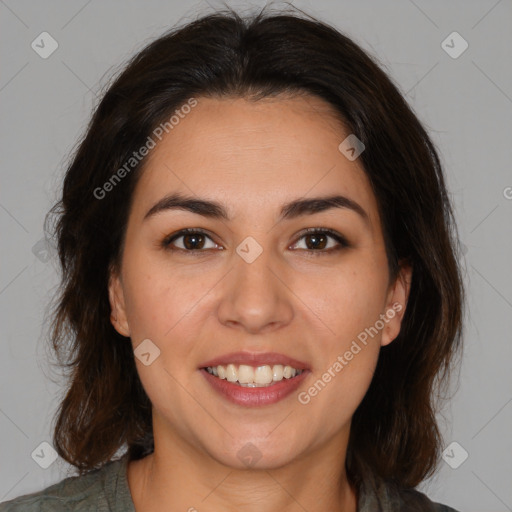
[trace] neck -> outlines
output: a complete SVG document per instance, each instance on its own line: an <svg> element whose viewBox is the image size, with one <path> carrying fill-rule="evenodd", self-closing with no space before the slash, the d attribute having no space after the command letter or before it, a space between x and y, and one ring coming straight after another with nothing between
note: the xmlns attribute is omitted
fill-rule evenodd
<svg viewBox="0 0 512 512"><path fill-rule="evenodd" d="M137 512L177 510L200 512L206 509L210 512L235 512L242 509L246 512L257 512L264 510L271 512L319 512L327 510L345 512L357 512L356 492L349 484L345 469L345 450L331 444L319 448L313 453L295 460L290 464L275 468L261 469L248 468L239 469L226 466L194 447L175 440L165 442L160 446L155 438L155 452L141 460L130 462L128 466L128 483Z"/></svg>

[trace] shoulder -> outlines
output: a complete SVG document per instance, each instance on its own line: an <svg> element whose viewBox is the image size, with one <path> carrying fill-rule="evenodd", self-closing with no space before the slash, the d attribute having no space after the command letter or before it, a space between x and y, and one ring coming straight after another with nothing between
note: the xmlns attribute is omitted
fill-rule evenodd
<svg viewBox="0 0 512 512"><path fill-rule="evenodd" d="M360 484L359 493L358 512L373 512L378 509L381 512L460 512L446 505L432 501L423 493L413 488L404 488L395 483L383 480L368 471Z"/></svg>
<svg viewBox="0 0 512 512"><path fill-rule="evenodd" d="M400 504L400 511L415 512L460 512L446 505L436 502L431 501L425 494L415 489L403 489L398 491Z"/></svg>
<svg viewBox="0 0 512 512"><path fill-rule="evenodd" d="M123 478L125 474L125 458L111 461L101 468L92 471L82 476L74 476L66 478L40 491L20 496L14 499L0 504L0 512L47 512L74 511L78 512L93 511L130 510L130 507L122 509L118 507L120 499L126 500L130 499L129 492L126 482ZM120 490L124 496L117 496Z"/></svg>

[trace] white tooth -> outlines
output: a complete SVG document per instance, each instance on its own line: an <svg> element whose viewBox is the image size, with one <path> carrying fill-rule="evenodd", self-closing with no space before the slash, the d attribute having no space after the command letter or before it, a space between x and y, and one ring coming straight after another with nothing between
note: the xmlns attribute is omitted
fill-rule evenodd
<svg viewBox="0 0 512 512"><path fill-rule="evenodd" d="M236 368L234 364L228 364L226 368L226 377L229 382L236 382L238 378Z"/></svg>
<svg viewBox="0 0 512 512"><path fill-rule="evenodd" d="M221 379L225 379L233 383L242 384L245 386L254 387L258 385L268 385L280 381L284 378L288 379L301 374L303 370L298 370L288 365L263 365L256 368L248 365L241 365L229 364L225 366L220 365L207 368L210 374L214 375Z"/></svg>
<svg viewBox="0 0 512 512"><path fill-rule="evenodd" d="M269 365L263 365L265 366L260 366L255 369L254 374L254 382L258 384L268 384L272 382L273 378L272 370Z"/></svg>
<svg viewBox="0 0 512 512"><path fill-rule="evenodd" d="M220 365L217 368L217 376L221 379L225 379L226 377L226 371L224 367Z"/></svg>
<svg viewBox="0 0 512 512"><path fill-rule="evenodd" d="M257 388L263 387L267 387L272 385L271 383L267 384L262 384L252 383L242 384L241 382L240 386L244 387Z"/></svg>
<svg viewBox="0 0 512 512"><path fill-rule="evenodd" d="M254 371L253 367L246 365L240 365L238 369L238 382L241 383L250 383L254 382Z"/></svg>
<svg viewBox="0 0 512 512"><path fill-rule="evenodd" d="M283 378L283 366L281 365L274 365L273 368L273 380L276 381L281 381Z"/></svg>

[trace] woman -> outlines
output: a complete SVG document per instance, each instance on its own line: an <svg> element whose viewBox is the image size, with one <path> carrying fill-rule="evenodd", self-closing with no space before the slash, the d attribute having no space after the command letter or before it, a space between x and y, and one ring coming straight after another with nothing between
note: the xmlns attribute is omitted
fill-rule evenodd
<svg viewBox="0 0 512 512"><path fill-rule="evenodd" d="M63 275L52 331L53 346L70 370L70 386L57 415L53 443L60 456L79 470L79 474L43 490L2 504L0 510L159 510L378 511L454 511L413 489L436 470L443 444L435 417L437 391L445 385L461 344L463 290L457 260L457 237L439 158L425 130L388 77L354 42L323 22L296 14L259 14L246 21L230 10L203 17L164 35L137 54L104 95L67 172L61 200L52 211L59 215L56 232Z"/></svg>

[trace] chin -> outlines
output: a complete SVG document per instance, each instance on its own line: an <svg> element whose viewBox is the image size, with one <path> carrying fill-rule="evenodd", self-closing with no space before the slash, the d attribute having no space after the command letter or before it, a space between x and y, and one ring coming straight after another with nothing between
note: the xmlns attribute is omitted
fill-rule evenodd
<svg viewBox="0 0 512 512"><path fill-rule="evenodd" d="M255 437L250 438L246 436L239 438L236 442L231 438L226 440L228 444L224 451L219 451L218 446L212 451L208 450L214 459L227 466L234 469L276 469L291 463L300 453L295 454L290 439L282 439L276 438L272 440L268 438L268 433L258 439Z"/></svg>

